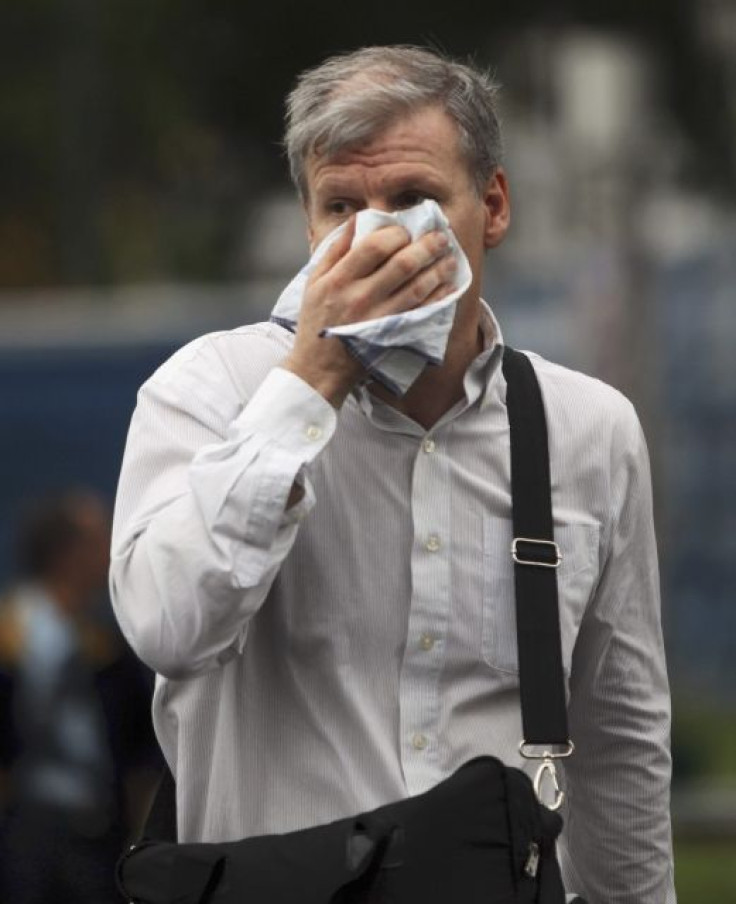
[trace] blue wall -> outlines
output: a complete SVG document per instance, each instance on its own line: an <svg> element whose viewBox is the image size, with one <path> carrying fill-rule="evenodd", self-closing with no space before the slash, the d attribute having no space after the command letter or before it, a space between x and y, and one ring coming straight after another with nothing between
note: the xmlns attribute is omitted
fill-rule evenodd
<svg viewBox="0 0 736 904"><path fill-rule="evenodd" d="M138 387L175 348L171 345L101 347L99 348L63 348L2 351L0 358L0 518L0 588L11 576L13 539L18 516L23 503L46 493L73 485L89 486L102 492L112 504L130 416L134 407Z"/></svg>

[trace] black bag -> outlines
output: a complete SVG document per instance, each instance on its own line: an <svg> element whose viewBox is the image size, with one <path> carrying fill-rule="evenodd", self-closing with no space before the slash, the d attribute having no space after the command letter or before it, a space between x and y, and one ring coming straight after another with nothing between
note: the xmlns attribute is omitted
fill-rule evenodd
<svg viewBox="0 0 736 904"><path fill-rule="evenodd" d="M118 861L118 883L122 892L136 904L424 904L564 904L565 896L554 844L562 828L562 818L539 801L539 785L546 775L553 779L557 807L561 800L552 759L573 752L567 731L555 569L561 557L553 539L547 436L542 398L531 364L525 356L508 348L504 352L511 444L515 579L522 711L524 738L522 755L543 759L534 787L527 774L490 756L474 759L429 791L347 819L291 833L254 837L228 843L176 844L174 784L168 773L157 796L142 840Z"/></svg>
<svg viewBox="0 0 736 904"><path fill-rule="evenodd" d="M553 846L562 826L561 817L539 804L527 775L491 757L479 757L428 792L331 824L280 835L269 835L223 844L145 842L122 860L119 867L120 884L129 900L151 904L318 904L378 904L418 902L429 904L501 904L505 902L564 902L564 893Z"/></svg>

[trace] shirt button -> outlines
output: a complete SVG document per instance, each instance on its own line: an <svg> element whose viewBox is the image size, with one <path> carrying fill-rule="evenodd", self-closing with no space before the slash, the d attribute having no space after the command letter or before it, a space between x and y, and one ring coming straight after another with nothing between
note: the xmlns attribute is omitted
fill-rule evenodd
<svg viewBox="0 0 736 904"><path fill-rule="evenodd" d="M431 552L435 552L439 550L441 546L440 538L435 535L430 535L427 540L425 544L426 549Z"/></svg>
<svg viewBox="0 0 736 904"><path fill-rule="evenodd" d="M412 746L417 750L425 750L428 744L428 740L425 735L420 733L415 733L412 738Z"/></svg>
<svg viewBox="0 0 736 904"><path fill-rule="evenodd" d="M430 454L434 452L436 448L436 444L434 440L430 438L426 438L422 444L422 448L425 453Z"/></svg>
<svg viewBox="0 0 736 904"><path fill-rule="evenodd" d="M306 430L306 435L307 439L311 441L315 441L319 439L322 435L322 429L315 425L310 425Z"/></svg>
<svg viewBox="0 0 736 904"><path fill-rule="evenodd" d="M420 638L420 648L424 651L428 651L432 650L436 642L435 638L425 632Z"/></svg>

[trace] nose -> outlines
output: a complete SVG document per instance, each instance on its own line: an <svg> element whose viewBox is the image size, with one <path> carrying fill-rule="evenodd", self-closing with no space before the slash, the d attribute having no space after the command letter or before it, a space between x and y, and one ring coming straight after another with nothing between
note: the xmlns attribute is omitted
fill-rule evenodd
<svg viewBox="0 0 736 904"><path fill-rule="evenodd" d="M395 205L391 204L389 200L380 196L368 198L366 206L375 210L386 213L393 213L395 210Z"/></svg>

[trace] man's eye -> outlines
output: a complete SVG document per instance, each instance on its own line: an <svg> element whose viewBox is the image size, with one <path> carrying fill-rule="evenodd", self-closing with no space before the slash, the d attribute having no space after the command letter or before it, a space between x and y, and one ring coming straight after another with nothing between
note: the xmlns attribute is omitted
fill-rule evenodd
<svg viewBox="0 0 736 904"><path fill-rule="evenodd" d="M326 203L326 209L329 214L339 216L345 216L351 214L356 207L348 201L341 199L337 199Z"/></svg>
<svg viewBox="0 0 736 904"><path fill-rule="evenodd" d="M395 209L407 209L416 206L430 197L427 193L418 191L407 191L398 196L396 200Z"/></svg>

